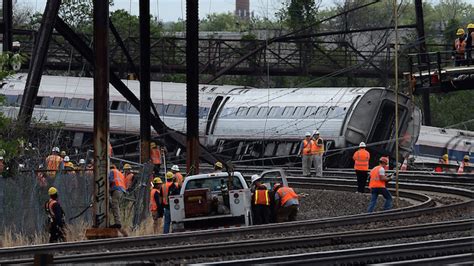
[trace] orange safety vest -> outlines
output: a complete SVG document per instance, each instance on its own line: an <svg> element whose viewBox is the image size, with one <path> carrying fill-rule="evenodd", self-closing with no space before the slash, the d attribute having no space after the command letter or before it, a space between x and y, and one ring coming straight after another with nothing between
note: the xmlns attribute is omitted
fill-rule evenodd
<svg viewBox="0 0 474 266"><path fill-rule="evenodd" d="M50 216L51 216L54 220L55 216L54 212L53 207L57 202L56 200L50 199L49 200L46 204L47 204L46 208L48 211Z"/></svg>
<svg viewBox="0 0 474 266"><path fill-rule="evenodd" d="M184 179L181 173L180 172L176 172L175 175L177 181L180 186L181 186L181 183L182 185Z"/></svg>
<svg viewBox="0 0 474 266"><path fill-rule="evenodd" d="M455 49L457 54L460 55L464 55L465 50L466 42L465 40L461 40L458 38L456 38L455 43Z"/></svg>
<svg viewBox="0 0 474 266"><path fill-rule="evenodd" d="M116 169L112 169L114 181L116 187L120 187L126 190L126 187L124 177L122 173L118 170Z"/></svg>
<svg viewBox="0 0 474 266"><path fill-rule="evenodd" d="M355 152L353 156L353 160L355 161L354 165L354 169L357 170L364 171L368 171L369 167L369 165L370 153L365 149L361 148Z"/></svg>
<svg viewBox="0 0 474 266"><path fill-rule="evenodd" d="M381 179L379 173L380 168L382 168L382 166L378 165L380 166L377 166L371 170L370 175L369 188L385 188L386 186L386 182L382 180Z"/></svg>
<svg viewBox="0 0 474 266"><path fill-rule="evenodd" d="M469 167L469 162L466 162L462 161L460 167L458 169L457 173L459 174L464 173L464 169L465 167Z"/></svg>
<svg viewBox="0 0 474 266"><path fill-rule="evenodd" d="M170 186L174 183L170 182L166 182L164 186L162 186L162 199L163 205L169 205L169 201L168 198L169 194L169 190Z"/></svg>
<svg viewBox="0 0 474 266"><path fill-rule="evenodd" d="M318 139L314 140L313 139L313 143L311 147L311 154L316 155L320 155L324 153L324 140L323 139L319 137ZM322 140L321 141L323 144L319 145L318 144L318 140Z"/></svg>
<svg viewBox="0 0 474 266"><path fill-rule="evenodd" d="M311 155L312 153L313 140L311 140L308 142L305 138L303 141L303 151L302 149L303 155Z"/></svg>
<svg viewBox="0 0 474 266"><path fill-rule="evenodd" d="M53 176L56 174L56 170L58 170L61 163L63 159L58 155L57 155L51 154L53 155L49 155L46 159L47 167L48 170L53 170L55 171L50 171L47 173L49 176Z"/></svg>
<svg viewBox="0 0 474 266"><path fill-rule="evenodd" d="M298 199L298 195L296 194L292 188L288 187L282 187L278 189L277 192L280 198L281 206L284 206L287 201L291 199Z"/></svg>
<svg viewBox="0 0 474 266"><path fill-rule="evenodd" d="M150 152L151 159L153 164L161 164L161 154L159 149L157 148L152 148Z"/></svg>
<svg viewBox="0 0 474 266"><path fill-rule="evenodd" d="M258 189L256 190L255 191L255 202L254 200L255 205L264 205L268 206L270 205L269 198L269 193L267 189Z"/></svg>
<svg viewBox="0 0 474 266"><path fill-rule="evenodd" d="M125 179L125 183L127 191L130 187L132 183L134 175L133 173L129 172L130 173L126 174Z"/></svg>
<svg viewBox="0 0 474 266"><path fill-rule="evenodd" d="M159 195L160 191L158 189L154 188L153 187L150 193L150 211L157 211L158 209L158 207L155 200L155 194L158 193Z"/></svg>

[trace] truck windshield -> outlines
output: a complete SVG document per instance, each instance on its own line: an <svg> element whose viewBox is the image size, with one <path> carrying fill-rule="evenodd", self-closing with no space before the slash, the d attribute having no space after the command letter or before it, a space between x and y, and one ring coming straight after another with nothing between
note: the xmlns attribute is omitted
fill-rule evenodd
<svg viewBox="0 0 474 266"><path fill-rule="evenodd" d="M220 191L221 189L221 184L226 184L227 186L228 178L229 177L212 177L214 178L197 179L193 180L189 180L186 185L185 190L196 189L208 188L212 191ZM243 189L243 185L238 177L234 177L233 180L233 184L232 189Z"/></svg>

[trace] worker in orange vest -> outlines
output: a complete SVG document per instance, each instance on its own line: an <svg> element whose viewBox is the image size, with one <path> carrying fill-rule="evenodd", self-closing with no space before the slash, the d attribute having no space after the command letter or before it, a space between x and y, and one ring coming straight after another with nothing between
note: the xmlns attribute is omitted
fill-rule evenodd
<svg viewBox="0 0 474 266"><path fill-rule="evenodd" d="M474 45L474 23L469 23L467 26L468 34L467 32L466 45L466 57L467 65L469 66L473 64L474 63L472 60L472 52Z"/></svg>
<svg viewBox="0 0 474 266"><path fill-rule="evenodd" d="M390 193L386 187L386 183L393 179L386 175L386 167L388 166L389 160L387 157L381 157L379 160L379 165L371 170L370 175L369 187L371 191L371 200L369 204L368 211L370 213L372 213L376 205L377 199L380 193L385 199L384 210L388 210L392 208L392 197Z"/></svg>
<svg viewBox="0 0 474 266"><path fill-rule="evenodd" d="M125 187L127 191L130 189L133 182L134 177L134 173L131 170L132 168L130 164L124 164L123 169L123 173L125 180Z"/></svg>
<svg viewBox="0 0 474 266"><path fill-rule="evenodd" d="M469 173L468 167L470 167L470 159L469 155L465 155L463 158L463 160L460 165L457 172L459 174L465 173Z"/></svg>
<svg viewBox="0 0 474 266"><path fill-rule="evenodd" d="M357 192L362 193L364 193L367 180L368 176L369 162L370 158L370 154L366 149L366 145L363 141L359 145L359 149L355 152L353 156L354 164L354 168L356 173L357 179Z"/></svg>
<svg viewBox="0 0 474 266"><path fill-rule="evenodd" d="M307 176L306 177L311 175L311 166L313 162L313 156L312 151L313 141L311 137L311 133L306 131L305 138L301 143L300 145L300 149L299 153L302 158L302 168L303 176Z"/></svg>
<svg viewBox="0 0 474 266"><path fill-rule="evenodd" d="M180 172L179 166L177 165L173 165L171 168L172 173L173 173L176 178L178 183L180 184L178 185L182 185L182 184L184 180L184 179L181 173Z"/></svg>
<svg viewBox="0 0 474 266"><path fill-rule="evenodd" d="M52 150L52 154L47 157L45 161L45 165L46 165L48 170L51 170L47 172L47 176L52 178L55 177L56 173L59 168L62 161L62 159L59 155L60 150L59 149L58 147L54 147Z"/></svg>
<svg viewBox="0 0 474 266"><path fill-rule="evenodd" d="M160 177L155 177L152 183L154 185L153 186L150 193L150 210L152 215L153 221L153 230L154 234L157 234L162 224L163 212L163 204L161 194L162 185L163 183Z"/></svg>
<svg viewBox="0 0 474 266"><path fill-rule="evenodd" d="M114 219L114 224L110 228L121 228L121 223L119 205L121 199L124 193L126 192L125 181L123 174L117 169L115 165L110 165L109 182L110 185L109 188L112 200L111 199L110 205Z"/></svg>
<svg viewBox="0 0 474 266"><path fill-rule="evenodd" d="M157 176L159 175L161 163L161 154L160 149L155 142L151 142L150 145L150 156L153 166L154 164L153 172L154 170L154 175Z"/></svg>
<svg viewBox="0 0 474 266"><path fill-rule="evenodd" d="M320 135L319 131L315 131L314 133L313 131L313 142L311 148L311 152L313 156L313 160L317 178L318 177L322 177L323 173L323 156L325 151L324 146L324 141L320 136Z"/></svg>
<svg viewBox="0 0 474 266"><path fill-rule="evenodd" d="M457 37L454 43L452 55L452 59L454 60L455 66L460 66L464 63L466 42L465 33L464 29L460 28L459 28L456 33Z"/></svg>
<svg viewBox="0 0 474 266"><path fill-rule="evenodd" d="M50 236L49 241L51 243L57 242L61 242L65 241L65 236L64 229L65 225L64 216L64 212L60 205L58 201L58 190L54 187L49 187L48 194L50 198L45 204L45 210L47 214L49 224L48 224Z"/></svg>
<svg viewBox="0 0 474 266"><path fill-rule="evenodd" d="M444 154L439 160L438 164L440 164L435 168L435 172L441 173L442 172L447 172L448 168L447 165L449 165L449 158L448 154Z"/></svg>
<svg viewBox="0 0 474 266"><path fill-rule="evenodd" d="M295 221L298 212L299 206L299 200L298 196L292 188L286 187L279 183L276 183L273 188L275 195L275 199L274 197L275 204L276 222Z"/></svg>
<svg viewBox="0 0 474 266"><path fill-rule="evenodd" d="M255 185L255 190L252 197L253 223L254 225L263 224L268 224L270 221L270 210L271 200L269 191L265 185L261 184L259 175L252 175L251 180Z"/></svg>

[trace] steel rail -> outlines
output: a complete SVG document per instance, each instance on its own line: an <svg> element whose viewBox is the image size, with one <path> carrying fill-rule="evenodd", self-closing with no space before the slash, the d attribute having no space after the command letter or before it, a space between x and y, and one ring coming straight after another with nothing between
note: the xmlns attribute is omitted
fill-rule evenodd
<svg viewBox="0 0 474 266"><path fill-rule="evenodd" d="M142 249L127 250L108 252L96 252L84 254L76 254L61 256L54 258L54 263L77 263L92 262L96 263L105 262L129 261L134 262L173 262L189 258L212 257L216 257L224 255L247 254L279 250L289 250L297 248L309 248L325 246L331 246L392 239L397 239L443 233L471 230L474 225L474 219L447 222L395 227L379 229L351 231L312 235L259 239L201 244L182 247L165 247ZM10 260L2 263L27 263L31 260Z"/></svg>
<svg viewBox="0 0 474 266"><path fill-rule="evenodd" d="M399 261L395 262L391 262L389 263L385 262L384 265L413 265L422 266L427 265L425 266L432 265L455 265L472 265L473 263L474 253L470 252L472 253L456 254L457 255L438 256L427 258L412 259Z"/></svg>
<svg viewBox="0 0 474 266"><path fill-rule="evenodd" d="M280 256L241 260L223 261L218 262L218 264L226 265L247 264L287 264L310 265L364 265L369 264L384 263L402 260L415 259L430 257L447 256L458 254L465 256L465 254L471 254L474 250L474 237L464 237L461 238L437 240L381 246L332 251L318 252ZM470 261L472 264L472 256ZM438 264L436 260L434 264Z"/></svg>
<svg viewBox="0 0 474 266"><path fill-rule="evenodd" d="M421 208L421 209L416 206L370 214L365 213L361 214L320 219L304 220L284 223L252 226L248 227L224 229L212 230L205 230L194 232L175 233L168 235L136 237L127 237L115 239L81 241L79 242L47 244L32 246L5 248L0 249L0 257L15 257L28 256L34 253L57 253L71 251L101 249L109 249L120 248L124 246L132 246L143 247L157 245L157 243L164 245L169 245L181 241L197 241L214 237L220 237L224 236L229 237L240 236L244 234L250 235L255 233L268 232L272 233L283 232L296 228L308 230L368 223L380 221L417 217L426 214L431 214L458 208L474 207L474 202L471 200L465 202L437 207ZM329 189L338 189L343 190L354 189L350 186L335 185ZM306 187L321 188L318 184L300 184L299 185ZM416 197L424 197L425 200L430 198L420 194ZM406 192L415 195L417 193L410 192ZM429 200L424 203L428 204ZM329 188L327 184L325 188Z"/></svg>

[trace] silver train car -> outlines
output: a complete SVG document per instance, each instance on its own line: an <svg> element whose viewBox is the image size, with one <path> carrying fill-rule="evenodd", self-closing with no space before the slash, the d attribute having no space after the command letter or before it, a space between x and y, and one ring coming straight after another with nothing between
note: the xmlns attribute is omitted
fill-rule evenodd
<svg viewBox="0 0 474 266"><path fill-rule="evenodd" d="M355 147L362 141L367 142L374 159L381 155L395 156L395 95L393 91L378 87L370 88L283 88L261 89L238 86L230 86L200 85L200 142L211 150L230 160L238 162L256 162L260 164L274 163L279 165L299 161L297 157L301 141L306 132L318 130L325 141L327 150L326 165L330 166L347 167ZM92 131L93 119L93 80L88 78L49 76L43 76L33 116L40 122L61 122L66 129L83 134ZM151 82L151 98L161 118L169 127L182 132L186 132L186 85L177 83ZM138 111L132 106L111 86L110 93L110 133L122 135L138 135L140 123ZM401 158L411 152L420 130L421 113L405 95L398 95L399 109L399 133ZM26 80L26 75L17 75L2 84L0 91L6 98L6 103L1 107L0 111L12 118L17 116ZM139 82L123 80L133 93L139 97Z"/></svg>

